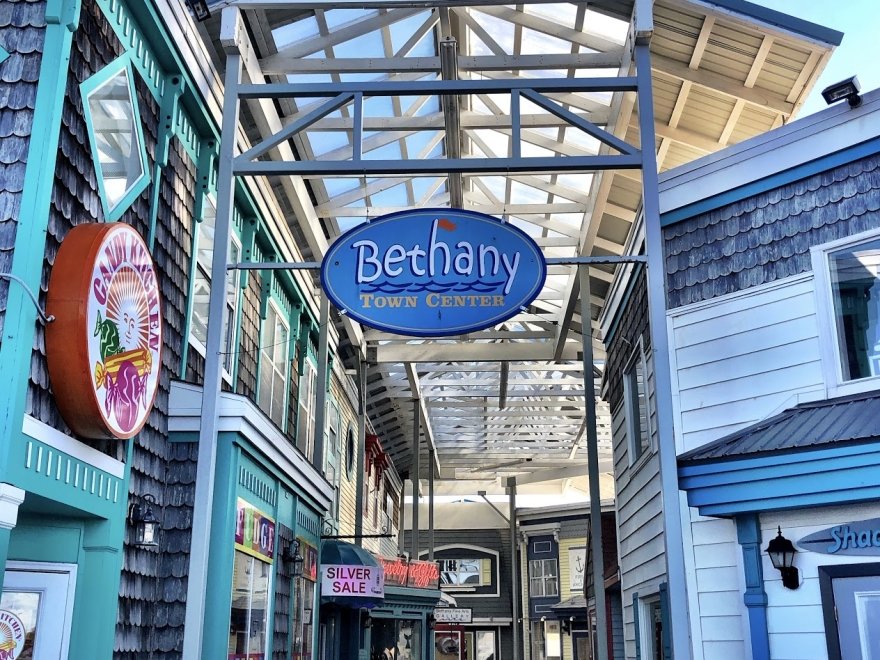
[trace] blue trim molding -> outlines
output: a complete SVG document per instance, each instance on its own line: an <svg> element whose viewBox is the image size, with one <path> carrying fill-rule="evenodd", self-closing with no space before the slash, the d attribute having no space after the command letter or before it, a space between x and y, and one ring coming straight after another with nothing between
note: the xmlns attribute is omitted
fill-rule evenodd
<svg viewBox="0 0 880 660"><path fill-rule="evenodd" d="M880 153L880 137L869 140L799 165L764 178L727 191L722 193L669 211L661 215L661 226L666 227L691 218L783 186L836 167L848 164L853 161Z"/></svg>
<svg viewBox="0 0 880 660"><path fill-rule="evenodd" d="M880 468L880 441L772 453L766 456L746 455L696 463L681 462L678 470L681 489L686 491L689 505L697 508L702 516L729 517L744 513L785 510L814 506L821 506L877 500L880 496L880 485L876 477Z"/></svg>
<svg viewBox="0 0 880 660"><path fill-rule="evenodd" d="M743 598L748 614L753 660L770 660L769 637L766 608L768 603L768 598L764 589L761 542L761 532L758 513L742 514L736 517L737 538L742 550L744 575L746 588Z"/></svg>

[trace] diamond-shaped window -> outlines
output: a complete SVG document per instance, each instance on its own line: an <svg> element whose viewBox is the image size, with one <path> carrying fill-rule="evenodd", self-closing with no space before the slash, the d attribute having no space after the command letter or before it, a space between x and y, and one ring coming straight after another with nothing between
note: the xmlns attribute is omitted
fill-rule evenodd
<svg viewBox="0 0 880 660"><path fill-rule="evenodd" d="M149 183L146 155L140 125L140 117L129 60L124 55L81 84L81 91L91 147L105 218L109 221L118 220L124 212Z"/></svg>

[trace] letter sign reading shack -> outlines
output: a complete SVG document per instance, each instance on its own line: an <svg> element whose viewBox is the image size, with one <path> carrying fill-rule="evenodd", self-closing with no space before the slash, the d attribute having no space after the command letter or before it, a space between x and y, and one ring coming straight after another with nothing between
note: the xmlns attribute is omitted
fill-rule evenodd
<svg viewBox="0 0 880 660"><path fill-rule="evenodd" d="M463 334L495 325L520 313L540 292L546 279L546 264L539 248L531 238L518 228L495 218L474 212L454 209L423 209L390 214L356 227L340 236L325 256L321 270L322 286L334 304L359 322L376 329L412 336L443 336Z"/></svg>

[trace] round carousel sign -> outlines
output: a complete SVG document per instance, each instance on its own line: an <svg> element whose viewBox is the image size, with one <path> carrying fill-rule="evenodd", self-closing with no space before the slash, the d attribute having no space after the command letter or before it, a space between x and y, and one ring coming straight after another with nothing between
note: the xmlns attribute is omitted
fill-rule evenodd
<svg viewBox="0 0 880 660"><path fill-rule="evenodd" d="M7 610L0 610L0 660L15 660L23 652L26 639L26 632L24 624L18 616L12 612Z"/></svg>
<svg viewBox="0 0 880 660"><path fill-rule="evenodd" d="M47 297L47 313L56 317L46 328L46 344L49 373L58 406L66 422L75 433L90 438L131 438L142 428L152 407L157 392L161 359L161 307L155 268L145 242L132 227L123 223L79 225L70 231L59 249L50 279Z"/></svg>

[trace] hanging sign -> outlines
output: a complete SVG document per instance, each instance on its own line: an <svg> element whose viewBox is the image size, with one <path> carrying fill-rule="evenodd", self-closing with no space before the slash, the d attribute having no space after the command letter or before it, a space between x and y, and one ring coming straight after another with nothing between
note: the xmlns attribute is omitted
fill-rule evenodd
<svg viewBox="0 0 880 660"><path fill-rule="evenodd" d="M321 596L358 597L369 597L384 598L384 581L381 568L376 566L350 565L322 565L321 570Z"/></svg>
<svg viewBox="0 0 880 660"><path fill-rule="evenodd" d="M421 209L390 214L356 227L340 236L333 244L322 262L321 274L323 289L335 305L356 320L370 327L403 335L424 336L446 336L463 334L495 325L520 313L540 292L546 279L546 265L540 249L526 233L510 224L480 213L455 209Z"/></svg>
<svg viewBox="0 0 880 660"><path fill-rule="evenodd" d="M871 556L880 555L880 518L852 522L839 525L811 534L797 541L797 545L803 550L830 555L852 555Z"/></svg>
<svg viewBox="0 0 880 660"><path fill-rule="evenodd" d="M46 346L49 375L58 407L65 421L76 434L92 438L131 438L142 428L152 407L158 389L161 360L161 303L154 264L144 241L135 229L124 223L89 224L78 225L70 231L59 248L49 282L46 311L56 319L46 327Z"/></svg>
<svg viewBox="0 0 880 660"><path fill-rule="evenodd" d="M569 548L570 591L575 592L579 592L583 591L584 585L584 577L586 566L586 554L587 552L585 547Z"/></svg>
<svg viewBox="0 0 880 660"><path fill-rule="evenodd" d="M237 512L235 532L235 548L265 562L273 562L275 543L275 523L273 519L267 516L240 497L237 501Z"/></svg>

